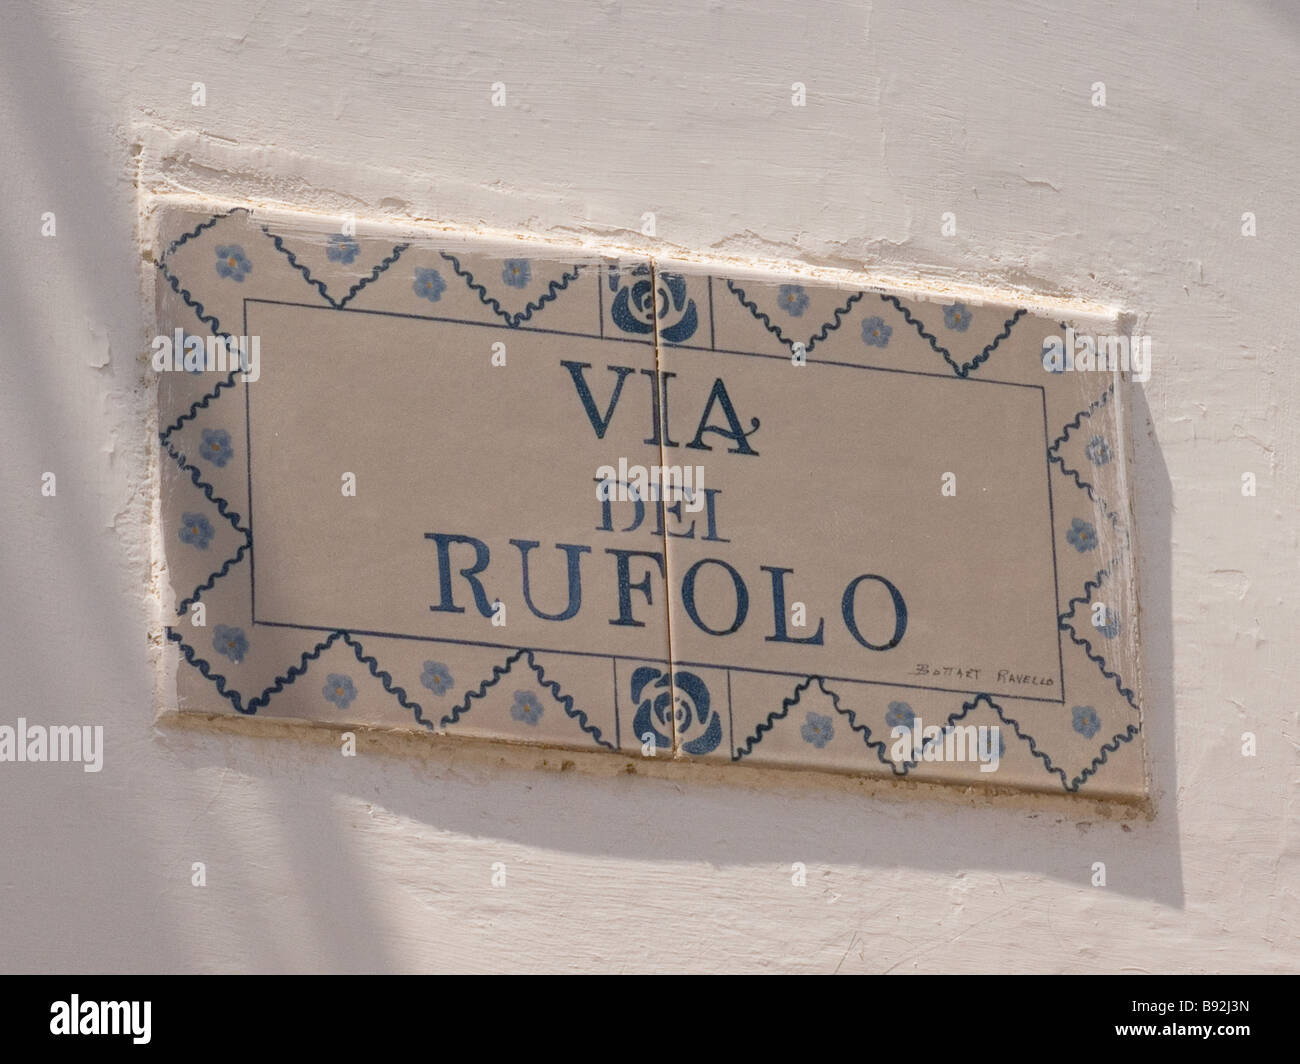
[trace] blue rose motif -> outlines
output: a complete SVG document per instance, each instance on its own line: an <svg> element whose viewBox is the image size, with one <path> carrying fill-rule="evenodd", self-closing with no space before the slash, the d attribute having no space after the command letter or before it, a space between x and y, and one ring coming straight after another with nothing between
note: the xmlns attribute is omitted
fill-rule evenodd
<svg viewBox="0 0 1300 1064"><path fill-rule="evenodd" d="M224 467L233 455L233 450L229 433L223 429L203 429L200 455L218 467Z"/></svg>
<svg viewBox="0 0 1300 1064"><path fill-rule="evenodd" d="M240 663L249 650L249 643L242 628L232 626L218 625L214 628L213 643L214 650L229 658L232 662Z"/></svg>
<svg viewBox="0 0 1300 1064"><path fill-rule="evenodd" d="M514 700L510 710L511 715L514 720L525 723L530 726L537 726L543 714L543 707L535 694L525 691L515 691Z"/></svg>
<svg viewBox="0 0 1300 1064"><path fill-rule="evenodd" d="M360 251L359 243L354 239L344 234L333 234L327 247L327 256L330 261L337 262L347 266L352 263L358 255Z"/></svg>
<svg viewBox="0 0 1300 1064"><path fill-rule="evenodd" d="M512 288L525 288L531 280L531 268L529 260L521 259L505 260L502 275L503 282Z"/></svg>
<svg viewBox="0 0 1300 1064"><path fill-rule="evenodd" d="M413 291L419 296L432 302L437 302L447 286L437 270L430 268L416 268L414 276Z"/></svg>
<svg viewBox="0 0 1300 1064"><path fill-rule="evenodd" d="M1105 437L1098 435L1092 438L1085 448L1085 455L1095 466L1101 466L1110 462L1113 456L1112 451Z"/></svg>
<svg viewBox="0 0 1300 1064"><path fill-rule="evenodd" d="M911 728L916 716L909 704L901 701L889 702L885 718L886 725L891 729L899 727Z"/></svg>
<svg viewBox="0 0 1300 1064"><path fill-rule="evenodd" d="M656 273L652 284L650 266L641 264L625 272L613 267L608 274L609 289L615 294L611 307L611 317L616 326L627 333L645 335L654 332L656 319L659 324L659 338L667 343L682 344L694 334L700 322L694 300L688 298L685 278L680 275L661 271Z"/></svg>
<svg viewBox="0 0 1300 1064"><path fill-rule="evenodd" d="M214 535L213 527L205 515L196 513L183 513L182 522L179 532L179 539L184 543L193 545L202 551L207 549Z"/></svg>
<svg viewBox="0 0 1300 1064"><path fill-rule="evenodd" d="M1098 543L1098 539L1095 527L1090 523L1080 518L1074 518L1071 527L1066 534L1067 541L1076 548L1079 553L1084 553L1095 549Z"/></svg>
<svg viewBox="0 0 1300 1064"><path fill-rule="evenodd" d="M1118 614L1109 608L1105 608L1102 623L1094 626L1099 633L1108 639L1113 638L1120 632L1120 620Z"/></svg>
<svg viewBox="0 0 1300 1064"><path fill-rule="evenodd" d="M1090 706L1075 706L1072 711L1073 719L1073 727L1076 732L1090 739L1096 734L1101 727L1101 720L1094 708Z"/></svg>
<svg viewBox="0 0 1300 1064"><path fill-rule="evenodd" d="M809 712L806 717L806 721L801 728L801 735L804 741L812 744L818 749L823 749L834 736L833 722L830 716Z"/></svg>
<svg viewBox="0 0 1300 1064"><path fill-rule="evenodd" d="M892 335L892 328L880 316L874 316L862 321L862 339L867 345L882 348L886 348Z"/></svg>
<svg viewBox="0 0 1300 1064"><path fill-rule="evenodd" d="M323 693L326 700L336 705L341 709L346 709L356 697L357 692L350 677L339 674L330 674L323 689Z"/></svg>
<svg viewBox="0 0 1300 1064"><path fill-rule="evenodd" d="M801 317L811 300L801 285L784 284L780 286L778 300L781 307L794 317Z"/></svg>
<svg viewBox="0 0 1300 1064"><path fill-rule="evenodd" d="M669 673L652 666L641 666L634 671L631 682L632 699L639 703L633 722L636 737L643 741L647 733L652 734L658 747L672 750L675 735L683 741L681 747L686 753L697 756L713 752L722 742L722 728L719 714L710 707L710 694L704 682L694 673L683 671Z"/></svg>
<svg viewBox="0 0 1300 1064"><path fill-rule="evenodd" d="M216 247L216 270L219 276L241 282L252 269L252 265L240 245L225 245Z"/></svg>
<svg viewBox="0 0 1300 1064"><path fill-rule="evenodd" d="M960 332L965 332L971 323L972 315L966 305L960 302L944 307L945 326L949 329Z"/></svg>
<svg viewBox="0 0 1300 1064"><path fill-rule="evenodd" d="M420 678L421 684L437 696L442 696L454 685L454 679L449 668L443 664L432 661L425 661L423 665L423 670Z"/></svg>

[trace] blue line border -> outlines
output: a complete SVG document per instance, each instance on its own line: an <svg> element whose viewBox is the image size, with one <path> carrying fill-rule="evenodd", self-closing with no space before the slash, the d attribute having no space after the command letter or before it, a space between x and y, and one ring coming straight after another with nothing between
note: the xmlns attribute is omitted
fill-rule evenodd
<svg viewBox="0 0 1300 1064"><path fill-rule="evenodd" d="M828 682L857 683L873 686L969 695L983 694L1020 701L1065 705L1062 635L1059 625L1059 580L1055 579L1057 569L1056 540L1049 460L1046 465L1056 613L1052 622L1057 634L1060 699L1050 699L1030 696L1016 692L995 692L965 688L952 688L849 677L823 676ZM360 629L345 625L316 625L278 621L259 620L250 606L251 624L307 631L341 631L379 638L400 638L427 642L510 650L522 649L518 645ZM457 324L499 329L500 324L401 312L301 303L291 301L244 298L244 335L248 335L247 321L248 305L252 303L345 314L367 314L414 320ZM1044 415L1044 451L1048 449L1045 386L957 376L951 374L869 366L823 360L809 361L813 364L932 378L941 381L1034 389L1039 391ZM250 565L250 590L256 586L252 550L251 418L250 389L245 387L249 509ZM669 664L777 676L804 677L808 673L746 667L715 662L673 661ZM656 662L664 661L652 656L611 654L602 652L562 650L556 648L530 647L539 653ZM536 328L525 330L520 331L647 345L645 340ZM720 354L787 360L788 356L727 349L714 349Z"/></svg>

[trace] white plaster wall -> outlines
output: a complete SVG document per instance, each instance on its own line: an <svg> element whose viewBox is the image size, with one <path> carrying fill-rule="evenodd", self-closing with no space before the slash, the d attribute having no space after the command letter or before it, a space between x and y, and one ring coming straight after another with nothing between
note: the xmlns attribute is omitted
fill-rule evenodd
<svg viewBox="0 0 1300 1064"><path fill-rule="evenodd" d="M4 550L0 571L0 719L106 725L106 768L94 776L70 766L0 765L0 970L297 970L1296 971L1297 948L1297 370L1300 15L1283 3L654 2L386 3L4 0L0 38L0 456ZM1156 370L1136 404L1148 728L1157 816L1121 825L1004 809L524 770L463 757L340 756L333 745L155 727L148 528L151 436L131 145L142 121L179 133L238 174L200 164L189 177L211 193L266 170L276 190L321 206L636 242L643 212L656 211L661 246L1030 285L1128 307L1154 339ZM507 83L510 106L488 106L491 82ZM1238 756L1242 731L1258 733L1258 757ZM38 495L44 470L58 472L57 499ZM208 107L190 106L191 81L207 82ZM494 861L507 862L508 888L488 886ZM790 862L808 864L808 887L790 886ZM807 83L808 107L790 107L791 82ZM1241 498L1242 472L1257 473L1259 497ZM190 886L191 862L207 863L207 888ZM57 212L57 238L38 235L45 210ZM940 236L941 212L957 213L958 236ZM1257 213L1259 236L1239 235L1245 210ZM1108 107L1089 105L1094 81L1106 82ZM1089 885L1096 860L1106 861L1109 886Z"/></svg>

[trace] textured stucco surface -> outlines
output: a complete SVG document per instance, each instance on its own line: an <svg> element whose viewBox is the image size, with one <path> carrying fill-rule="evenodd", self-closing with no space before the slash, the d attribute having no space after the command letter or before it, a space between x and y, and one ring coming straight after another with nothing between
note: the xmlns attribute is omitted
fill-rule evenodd
<svg viewBox="0 0 1300 1064"><path fill-rule="evenodd" d="M49 1L7 5L0 45L0 127L6 146L0 334L3 534L0 719L105 725L105 769L1 764L0 967L9 970L577 970L1106 971L1293 970L1300 968L1296 799L1296 375L1288 348L1300 271L1292 184L1300 149L1290 135L1300 80L1300 17L1276 4L1226 11L1175 4L871 5L594 3L353 6L134 2L109 9ZM430 759L371 749L344 760L333 743L154 725L158 608L151 595L152 456L135 180L143 158L195 193L247 192L332 212L375 213L642 246L642 214L655 212L659 248L1035 288L1129 309L1154 340L1155 373L1134 393L1147 722L1156 815L1120 823L1038 811L778 786L743 787L623 774L551 771L456 750ZM40 497L41 472L58 473L58 497ZM1258 757L1240 757L1241 732L1258 734ZM58 237L40 237L43 211L57 212ZM808 107L789 106L793 81L807 84ZM494 81L507 84L508 107L489 106ZM207 107L190 105L192 81L206 82ZM192 862L207 864L207 887L190 886ZM1240 236L1243 211L1256 213L1258 236ZM1095 861L1106 862L1108 886L1090 886ZM493 862L505 862L507 886L490 886ZM1106 82L1107 107L1089 103L1095 81ZM941 236L942 212L956 213L957 235ZM1257 498L1239 492L1246 471L1258 476ZM807 886L790 885L794 861L807 865Z"/></svg>

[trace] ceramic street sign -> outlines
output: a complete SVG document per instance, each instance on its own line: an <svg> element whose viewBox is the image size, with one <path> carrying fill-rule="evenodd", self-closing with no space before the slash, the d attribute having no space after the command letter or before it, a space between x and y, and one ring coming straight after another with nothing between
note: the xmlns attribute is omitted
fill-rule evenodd
<svg viewBox="0 0 1300 1064"><path fill-rule="evenodd" d="M158 379L163 540L172 590L167 638L177 653L174 709L389 728L558 747L1136 799L1145 793L1124 389L1149 369L1149 346L1105 316L1043 312L979 299L848 287L815 280L431 233L417 234L157 201L158 330L149 358Z"/></svg>

